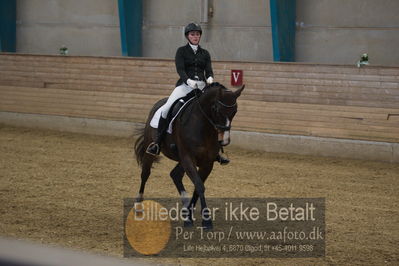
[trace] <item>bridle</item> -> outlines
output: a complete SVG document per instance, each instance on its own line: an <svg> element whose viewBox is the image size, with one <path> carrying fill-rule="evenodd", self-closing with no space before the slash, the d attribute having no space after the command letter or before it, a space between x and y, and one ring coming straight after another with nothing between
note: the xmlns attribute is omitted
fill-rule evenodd
<svg viewBox="0 0 399 266"><path fill-rule="evenodd" d="M216 123L207 115L203 109L199 100L198 94L196 94L196 96L199 108L201 112L211 125L214 127L217 132L222 131L220 132L228 131L232 128L230 123L228 126ZM220 111L222 107L223 108L228 109L233 108L237 106L237 102L233 103L235 104L229 105L224 103L219 100L217 100L211 107L212 111L216 112L215 113L215 114L220 115L225 118L226 121L229 117Z"/></svg>

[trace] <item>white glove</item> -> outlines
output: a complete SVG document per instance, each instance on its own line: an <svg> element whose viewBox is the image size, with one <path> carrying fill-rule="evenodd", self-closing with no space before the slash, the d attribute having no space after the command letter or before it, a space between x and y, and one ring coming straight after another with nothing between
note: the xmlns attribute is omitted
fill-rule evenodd
<svg viewBox="0 0 399 266"><path fill-rule="evenodd" d="M197 82L191 79L188 79L187 82L187 84L190 88L195 89L197 88Z"/></svg>
<svg viewBox="0 0 399 266"><path fill-rule="evenodd" d="M209 84L212 84L214 81L213 77L211 76L205 81Z"/></svg>

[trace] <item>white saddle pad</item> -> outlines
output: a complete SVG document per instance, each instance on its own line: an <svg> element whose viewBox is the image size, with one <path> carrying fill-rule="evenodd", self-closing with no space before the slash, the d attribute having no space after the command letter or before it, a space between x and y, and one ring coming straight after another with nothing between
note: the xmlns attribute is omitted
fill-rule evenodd
<svg viewBox="0 0 399 266"><path fill-rule="evenodd" d="M150 126L154 128L158 128L158 125L160 117L162 112L163 106L161 106L155 113L152 119L151 118ZM176 114L171 120L168 127L167 131L170 135L172 132L173 122L187 104L191 102L195 97L193 97L184 103Z"/></svg>

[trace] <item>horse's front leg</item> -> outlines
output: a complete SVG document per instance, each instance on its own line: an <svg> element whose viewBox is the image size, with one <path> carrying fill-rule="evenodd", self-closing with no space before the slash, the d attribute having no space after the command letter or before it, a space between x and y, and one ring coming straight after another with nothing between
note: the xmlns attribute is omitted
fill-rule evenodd
<svg viewBox="0 0 399 266"><path fill-rule="evenodd" d="M194 185L194 189L197 195L201 195L203 199L204 197L205 187L198 173L194 163L191 159L187 157L183 157L184 159L180 162L185 172L190 179ZM193 215L195 204L195 202L193 205L193 199L191 199L191 201L188 207L188 215L184 221L184 225L185 227L189 227L193 226ZM206 207L206 202L204 199L205 205Z"/></svg>
<svg viewBox="0 0 399 266"><path fill-rule="evenodd" d="M213 168L213 162L210 162L210 163L200 167L198 171L198 175L199 174L202 181L205 185L205 182L207 178L211 172ZM189 206L191 206L191 208L192 210L195 206L197 202L199 197L198 193L194 190Z"/></svg>
<svg viewBox="0 0 399 266"><path fill-rule="evenodd" d="M192 212L196 202L199 197L201 204L201 208L202 226L206 229L212 229L212 222L209 210L206 203L205 194L205 189L204 182L209 175L211 171L213 166L213 162L206 167L200 167L198 172L196 168L194 162L190 159L186 157L186 159L182 161L182 165L185 171L193 183L195 188L195 193L194 191L193 197L190 203L189 211L189 219L185 223L186 227L192 225Z"/></svg>
<svg viewBox="0 0 399 266"><path fill-rule="evenodd" d="M188 193L187 193L183 184L182 179L184 175L184 170L180 163L178 163L175 167L170 173L170 175L181 197L182 202L184 207L188 208L190 201L188 197Z"/></svg>
<svg viewBox="0 0 399 266"><path fill-rule="evenodd" d="M201 203L201 207L202 221L202 226L206 229L212 229L213 227L211 213L209 209L208 210L207 205L205 201L205 197L206 196L197 194L197 199L199 198ZM199 167L198 173L203 184L205 184L205 182L207 178L211 172L213 168L213 161L210 161L210 162L206 164ZM194 206L196 201L193 194L192 202L193 200L193 204Z"/></svg>

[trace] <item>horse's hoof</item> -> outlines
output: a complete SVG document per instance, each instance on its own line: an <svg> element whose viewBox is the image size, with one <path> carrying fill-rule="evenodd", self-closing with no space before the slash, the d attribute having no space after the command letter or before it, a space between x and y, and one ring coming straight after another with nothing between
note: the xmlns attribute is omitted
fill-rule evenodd
<svg viewBox="0 0 399 266"><path fill-rule="evenodd" d="M202 227L206 230L212 230L213 228L213 224L211 220L203 220L202 223Z"/></svg>
<svg viewBox="0 0 399 266"><path fill-rule="evenodd" d="M187 220L189 221L184 221L184 226L185 228L189 228L194 226L194 224L192 220Z"/></svg>

